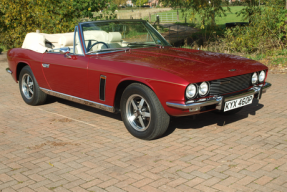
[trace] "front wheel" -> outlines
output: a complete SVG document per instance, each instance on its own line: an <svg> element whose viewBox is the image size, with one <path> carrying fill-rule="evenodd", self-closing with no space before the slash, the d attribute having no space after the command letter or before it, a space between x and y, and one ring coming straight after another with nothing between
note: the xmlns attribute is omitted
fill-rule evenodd
<svg viewBox="0 0 287 192"><path fill-rule="evenodd" d="M142 84L137 83L133 83L126 88L121 98L121 112L122 118L127 129L132 135L138 138L147 140L151 140L159 137L164 134L167 129L169 124L170 118L162 106L154 92L146 86Z"/></svg>
<svg viewBox="0 0 287 192"><path fill-rule="evenodd" d="M37 105L42 104L46 101L47 95L43 92L41 91L37 82L30 67L29 66L25 66L21 71L20 73L19 80L19 87L21 95L23 99L27 104L32 105Z"/></svg>

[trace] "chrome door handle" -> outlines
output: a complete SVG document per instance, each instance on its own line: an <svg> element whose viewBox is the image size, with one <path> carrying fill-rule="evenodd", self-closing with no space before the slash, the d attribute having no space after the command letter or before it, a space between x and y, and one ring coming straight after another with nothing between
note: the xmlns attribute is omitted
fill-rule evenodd
<svg viewBox="0 0 287 192"><path fill-rule="evenodd" d="M49 65L51 64L43 64L41 65L45 68L49 68Z"/></svg>

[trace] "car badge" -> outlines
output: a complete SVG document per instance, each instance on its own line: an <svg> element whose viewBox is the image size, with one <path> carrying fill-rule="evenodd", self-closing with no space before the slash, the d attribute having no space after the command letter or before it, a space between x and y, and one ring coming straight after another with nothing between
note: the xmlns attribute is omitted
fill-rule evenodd
<svg viewBox="0 0 287 192"><path fill-rule="evenodd" d="M220 82L220 85L227 84L231 83L231 81L223 81L225 82Z"/></svg>
<svg viewBox="0 0 287 192"><path fill-rule="evenodd" d="M236 69L231 69L228 71L232 72L237 70Z"/></svg>

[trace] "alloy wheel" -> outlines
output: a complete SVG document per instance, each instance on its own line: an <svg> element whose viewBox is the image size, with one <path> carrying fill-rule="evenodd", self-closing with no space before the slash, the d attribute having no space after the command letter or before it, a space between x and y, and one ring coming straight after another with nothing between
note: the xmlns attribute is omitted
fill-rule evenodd
<svg viewBox="0 0 287 192"><path fill-rule="evenodd" d="M33 97L34 93L34 85L33 80L29 74L24 74L22 78L22 91L24 95L27 99L31 99Z"/></svg>
<svg viewBox="0 0 287 192"><path fill-rule="evenodd" d="M135 130L140 131L144 131L149 127L151 120L151 112L150 107L147 101L141 96L137 94L132 94L128 99L126 105L126 115L128 120L130 124Z"/></svg>

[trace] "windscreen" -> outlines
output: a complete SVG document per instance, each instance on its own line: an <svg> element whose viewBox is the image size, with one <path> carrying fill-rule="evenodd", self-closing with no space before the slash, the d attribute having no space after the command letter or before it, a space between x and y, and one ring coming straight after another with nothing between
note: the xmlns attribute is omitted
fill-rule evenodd
<svg viewBox="0 0 287 192"><path fill-rule="evenodd" d="M162 45L160 46L165 46L169 45L167 41L150 25L146 22L142 21L111 21L107 22L95 22L85 23L81 25L82 29L85 47L87 52L95 51L103 49L127 48L137 48L153 46Z"/></svg>

